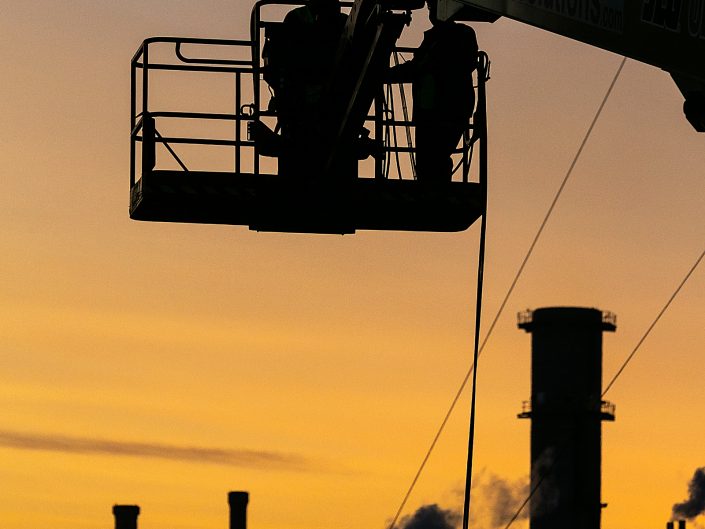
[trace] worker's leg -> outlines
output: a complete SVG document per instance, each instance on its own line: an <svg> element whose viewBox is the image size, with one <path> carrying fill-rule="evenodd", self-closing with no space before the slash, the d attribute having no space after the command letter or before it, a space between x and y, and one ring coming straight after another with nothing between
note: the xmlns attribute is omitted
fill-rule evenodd
<svg viewBox="0 0 705 529"><path fill-rule="evenodd" d="M442 145L438 140L436 133L436 125L429 123L419 123L416 128L416 164L417 180L425 182L441 182L445 180L445 173L448 172L442 150Z"/></svg>
<svg viewBox="0 0 705 529"><path fill-rule="evenodd" d="M452 177L452 161L451 156L457 145L462 134L462 125L442 123L426 123L417 125L416 132L416 156L417 178L422 181L437 183L450 182Z"/></svg>

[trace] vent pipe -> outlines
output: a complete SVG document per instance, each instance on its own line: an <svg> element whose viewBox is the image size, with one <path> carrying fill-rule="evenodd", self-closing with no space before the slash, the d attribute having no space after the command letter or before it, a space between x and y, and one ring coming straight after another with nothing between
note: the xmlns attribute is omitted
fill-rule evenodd
<svg viewBox="0 0 705 529"><path fill-rule="evenodd" d="M115 529L137 529L137 519L140 512L139 506L135 505L113 505L113 512L115 520Z"/></svg>
<svg viewBox="0 0 705 529"><path fill-rule="evenodd" d="M232 491L228 493L228 502L230 509L230 520L229 529L247 529L247 506L249 498L248 492L240 491Z"/></svg>

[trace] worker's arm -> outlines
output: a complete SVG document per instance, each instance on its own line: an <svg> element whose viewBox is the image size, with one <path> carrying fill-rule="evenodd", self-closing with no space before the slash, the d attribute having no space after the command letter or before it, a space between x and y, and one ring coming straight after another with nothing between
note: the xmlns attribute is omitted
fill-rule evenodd
<svg viewBox="0 0 705 529"><path fill-rule="evenodd" d="M385 81L388 83L401 83L412 82L416 76L418 70L417 65L413 59L390 68L385 76Z"/></svg>

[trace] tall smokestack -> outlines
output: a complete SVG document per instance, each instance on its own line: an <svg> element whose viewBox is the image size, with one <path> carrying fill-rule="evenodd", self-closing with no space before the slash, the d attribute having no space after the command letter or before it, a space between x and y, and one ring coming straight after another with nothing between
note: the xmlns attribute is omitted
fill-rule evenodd
<svg viewBox="0 0 705 529"><path fill-rule="evenodd" d="M667 521L666 529L674 529L674 523L673 521L669 521L668 523Z"/></svg>
<svg viewBox="0 0 705 529"><path fill-rule="evenodd" d="M616 330L616 317L592 308L564 307L552 307L519 314L518 326L532 335L532 395L519 417L531 419L531 490L537 490L530 503L530 529L600 529L601 515L601 420L614 420L614 406L601 400L602 388L602 333Z"/></svg>
<svg viewBox="0 0 705 529"><path fill-rule="evenodd" d="M113 505L113 512L115 520L115 529L137 529L137 519L140 512L139 506L135 505Z"/></svg>
<svg viewBox="0 0 705 529"><path fill-rule="evenodd" d="M230 509L230 522L229 529L247 529L247 506L249 498L248 492L240 491L232 491L228 493L228 502Z"/></svg>
<svg viewBox="0 0 705 529"><path fill-rule="evenodd" d="M678 523L678 528L681 529L686 529L686 520L679 520Z"/></svg>

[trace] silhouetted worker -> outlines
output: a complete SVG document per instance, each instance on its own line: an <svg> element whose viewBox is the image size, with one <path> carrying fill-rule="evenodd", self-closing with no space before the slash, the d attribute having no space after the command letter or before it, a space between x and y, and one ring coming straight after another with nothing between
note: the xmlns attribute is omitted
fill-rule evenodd
<svg viewBox="0 0 705 529"><path fill-rule="evenodd" d="M427 182L449 182L452 177L452 155L468 124L474 108L474 91L472 73L477 67L478 57L478 45L474 30L468 26L449 21L439 21L436 15L437 0L427 0L430 21L434 25L424 33L424 37L412 60L389 69L388 82L411 82L413 98L413 119L416 125L416 157L417 179Z"/></svg>
<svg viewBox="0 0 705 529"><path fill-rule="evenodd" d="M315 147L310 143L316 132L315 126L322 110L321 102L333 69L340 39L347 17L341 10L340 0L309 0L306 4L287 13L281 26L268 40L263 51L265 62L264 78L274 90L276 109L284 143L284 151L280 160L280 168L284 165L284 172L298 172L306 169L295 163L291 166L292 159L305 160L301 152Z"/></svg>

